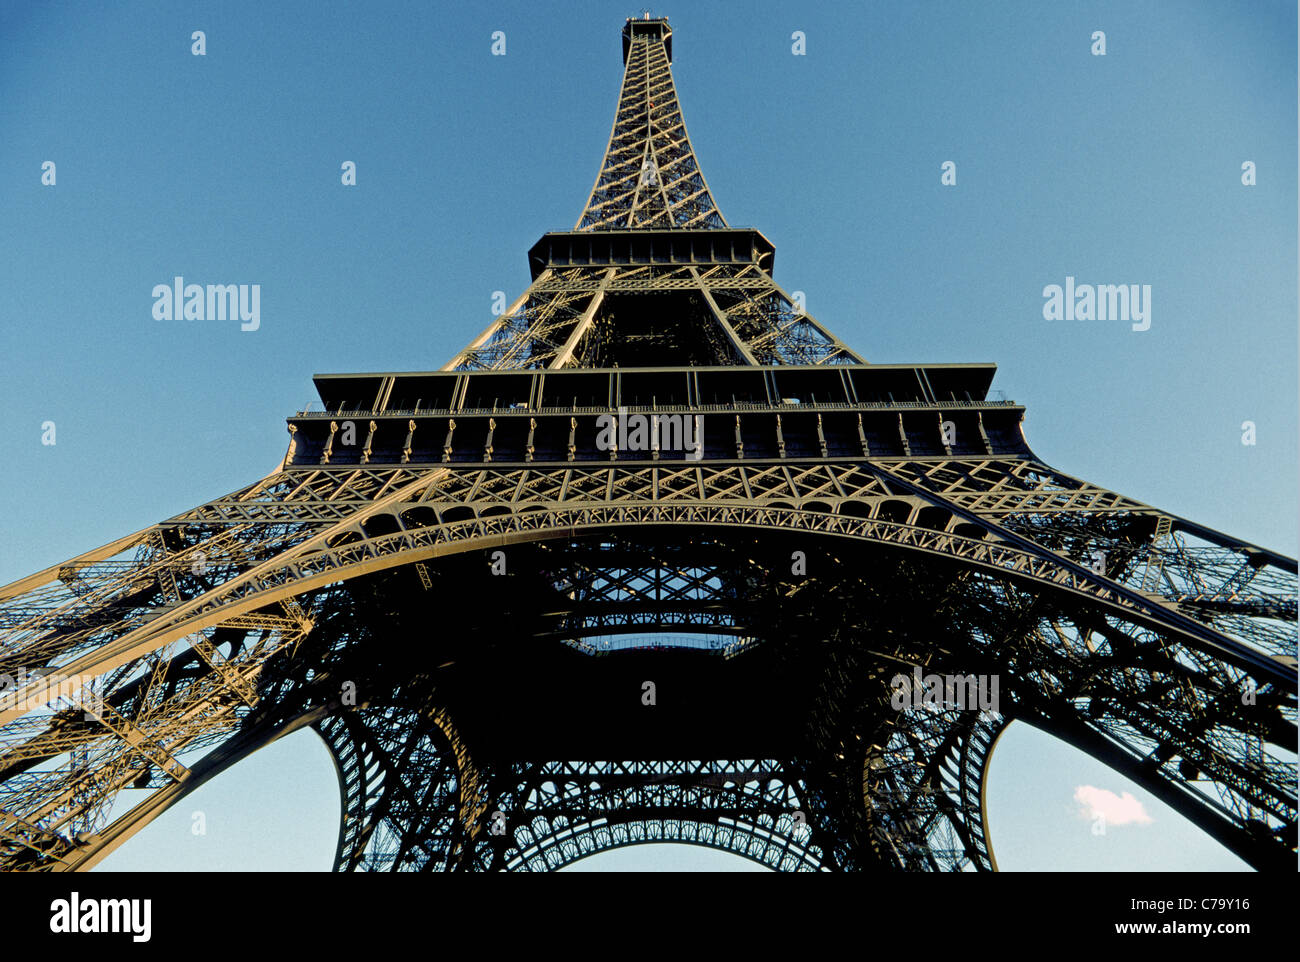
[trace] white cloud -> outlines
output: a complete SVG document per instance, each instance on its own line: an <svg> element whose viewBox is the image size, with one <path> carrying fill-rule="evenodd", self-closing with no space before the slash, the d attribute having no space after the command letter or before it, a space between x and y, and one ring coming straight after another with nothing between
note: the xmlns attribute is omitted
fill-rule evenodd
<svg viewBox="0 0 1300 962"><path fill-rule="evenodd" d="M1118 795L1110 791L1089 785L1080 785L1075 789L1074 800L1080 804L1080 815L1085 818L1094 819L1100 816L1104 818L1107 825L1118 826L1129 824L1150 824L1153 820L1145 811L1141 802L1128 792Z"/></svg>

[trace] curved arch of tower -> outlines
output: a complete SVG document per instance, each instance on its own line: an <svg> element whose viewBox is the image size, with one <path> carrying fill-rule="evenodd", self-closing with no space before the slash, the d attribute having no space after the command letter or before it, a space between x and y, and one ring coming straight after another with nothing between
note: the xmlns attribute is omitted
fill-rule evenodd
<svg viewBox="0 0 1300 962"><path fill-rule="evenodd" d="M687 135L671 72L672 30L663 18L623 26L623 79L607 151L575 230L545 234L528 253L532 284L440 371L316 376L324 411L289 417L290 447L276 471L236 492L0 589L0 870L87 870L179 799L269 742L310 725L332 751L342 795L337 870L549 870L616 847L664 841L709 846L782 870L995 870L985 788L994 745L1011 720L1038 726L1123 772L1257 868L1293 868L1296 854L1296 561L1066 475L1041 461L1023 440L1023 406L988 397L993 364L868 365L773 281L774 246L757 230L730 227L715 203ZM126 812L114 803L127 787L149 792Z"/></svg>

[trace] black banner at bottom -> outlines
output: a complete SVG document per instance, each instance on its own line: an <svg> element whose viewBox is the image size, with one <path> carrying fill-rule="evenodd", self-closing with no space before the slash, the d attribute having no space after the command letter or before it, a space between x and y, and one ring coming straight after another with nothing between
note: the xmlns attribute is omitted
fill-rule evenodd
<svg viewBox="0 0 1300 962"><path fill-rule="evenodd" d="M521 941L566 929L596 937L675 940L711 929L724 941L777 938L811 941L824 948L823 935L845 930L882 947L895 944L913 951L931 938L940 952L993 939L1001 947L1047 948L1131 941L1184 947L1189 939L1227 950L1261 938L1261 945L1292 936L1296 895L1295 875L1219 874L868 876L828 876L781 881L741 873L723 879L708 875L562 874L552 877L403 876L247 873L195 874L89 874L77 875L0 875L9 947L37 944L75 948L116 945L128 952L149 947L173 949L255 943L260 950L289 949L334 952L404 943L411 931L448 926ZM763 926L746 936L736 923Z"/></svg>

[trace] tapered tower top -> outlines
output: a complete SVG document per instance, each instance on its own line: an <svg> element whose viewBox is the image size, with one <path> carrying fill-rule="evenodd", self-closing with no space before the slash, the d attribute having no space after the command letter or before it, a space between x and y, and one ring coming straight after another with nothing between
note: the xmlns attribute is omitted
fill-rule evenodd
<svg viewBox="0 0 1300 962"><path fill-rule="evenodd" d="M663 42L669 63L672 59L672 33L667 18L650 18L647 13L642 19L628 18L622 33L623 60L626 65L633 38L640 37L657 38Z"/></svg>
<svg viewBox="0 0 1300 962"><path fill-rule="evenodd" d="M652 19L627 19L622 31L624 75L609 144L590 197L575 227L575 231L643 229L725 229L728 225L714 202L690 143L671 72L672 33L666 18Z"/></svg>
<svg viewBox="0 0 1300 962"><path fill-rule="evenodd" d="M712 198L687 133L671 70L671 32L666 19L645 17L623 24L624 74L609 142L592 191L573 230L546 233L528 252L533 281L528 290L444 366L443 371L697 367L859 365L864 360L825 328L773 280L774 246L758 229L730 227Z"/></svg>

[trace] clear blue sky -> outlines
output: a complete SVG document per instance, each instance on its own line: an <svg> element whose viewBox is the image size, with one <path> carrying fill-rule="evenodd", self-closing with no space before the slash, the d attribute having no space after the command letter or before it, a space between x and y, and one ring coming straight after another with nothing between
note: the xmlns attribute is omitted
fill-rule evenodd
<svg viewBox="0 0 1300 962"><path fill-rule="evenodd" d="M545 230L572 228L593 181L610 127L621 73L619 27L638 6L534 0L523 4L335 3L0 4L0 518L0 584L247 484L276 466L287 442L283 418L313 398L312 373L436 368L488 323L493 290L515 297L529 281L524 252ZM758 226L777 244L777 281L806 293L808 309L871 362L997 361L995 388L1028 405L1029 443L1059 469L1294 556L1297 542L1296 7L1293 2L693 3L655 9L674 25L674 72L692 139L715 198L731 223ZM1004 868L1222 868L1241 864L1151 798L1086 758L1020 726L1004 739L993 766L992 841ZM312 734L298 734L247 762L148 828L103 867L327 867L335 846L338 801L332 769ZM261 329L242 333L237 322L155 322L151 289L179 274L191 282L261 284ZM1134 333L1126 323L1044 321L1042 289L1070 275L1080 283L1151 284L1152 329ZM1135 795L1153 820L1093 835L1073 796L1080 785ZM605 866L730 864L712 855L667 847L608 856ZM940 164L957 163L958 186L940 186ZM339 184L344 160L357 162L357 187ZM1107 56L1090 55L1092 31L1106 31ZM193 810L207 812L208 835L190 834ZM192 31L206 31L206 57L190 55ZM507 56L490 55L492 31L506 32ZM41 186L41 164L57 163L57 186ZM1242 421L1255 421L1258 444L1241 445ZM1257 186L1241 185L1242 162L1257 164ZM791 55L793 31L806 33L807 55ZM57 444L41 445L42 422L55 421Z"/></svg>

